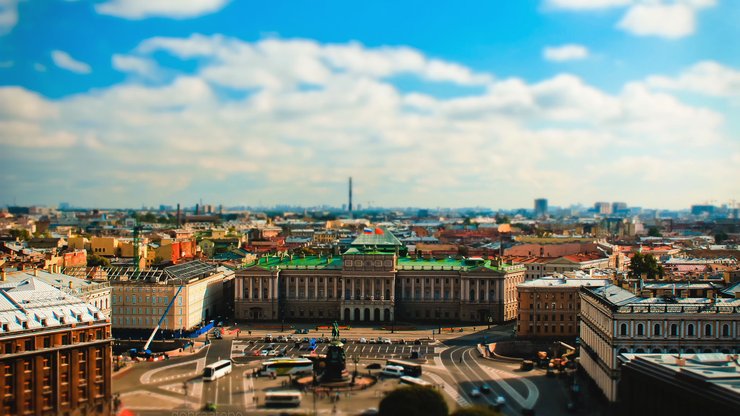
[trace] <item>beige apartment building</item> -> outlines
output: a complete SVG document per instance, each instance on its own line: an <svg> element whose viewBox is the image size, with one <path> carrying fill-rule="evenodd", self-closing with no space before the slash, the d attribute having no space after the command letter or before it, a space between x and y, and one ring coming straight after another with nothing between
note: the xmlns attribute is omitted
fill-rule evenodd
<svg viewBox="0 0 740 416"><path fill-rule="evenodd" d="M225 315L227 302L225 291L229 281L233 278L233 271L198 261L195 261L168 267L162 270L150 270L137 273L132 271L112 278L112 329L153 329L161 318L171 300L175 299L161 326L163 330L189 330L206 321Z"/></svg>

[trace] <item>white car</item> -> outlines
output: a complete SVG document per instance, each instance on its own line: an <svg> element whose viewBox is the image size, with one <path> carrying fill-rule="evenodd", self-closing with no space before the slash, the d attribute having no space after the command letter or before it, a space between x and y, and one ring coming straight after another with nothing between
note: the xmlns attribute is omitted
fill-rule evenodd
<svg viewBox="0 0 740 416"><path fill-rule="evenodd" d="M273 349L268 352L268 356L277 356L279 353L279 351Z"/></svg>
<svg viewBox="0 0 740 416"><path fill-rule="evenodd" d="M479 389L477 388L473 388L470 392L470 397L473 398L477 398L481 397L481 393Z"/></svg>
<svg viewBox="0 0 740 416"><path fill-rule="evenodd" d="M360 338L359 341L360 344L366 344L368 343L366 338L362 337L364 338Z"/></svg>
<svg viewBox="0 0 740 416"><path fill-rule="evenodd" d="M388 365L386 365L381 372L382 375L388 377L400 377L404 375L404 368L400 366Z"/></svg>
<svg viewBox="0 0 740 416"><path fill-rule="evenodd" d="M263 350L260 352L260 356L268 356L270 352L269 350Z"/></svg>
<svg viewBox="0 0 740 416"><path fill-rule="evenodd" d="M497 406L501 406L505 404L506 401L504 396L497 396L495 400Z"/></svg>
<svg viewBox="0 0 740 416"><path fill-rule="evenodd" d="M391 340L388 338L384 338L382 341L383 344L392 344Z"/></svg>

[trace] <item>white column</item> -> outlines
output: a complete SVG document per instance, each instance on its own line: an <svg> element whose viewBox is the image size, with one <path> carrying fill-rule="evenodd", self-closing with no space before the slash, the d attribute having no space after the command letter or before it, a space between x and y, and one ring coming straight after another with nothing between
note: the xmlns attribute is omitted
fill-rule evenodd
<svg viewBox="0 0 740 416"><path fill-rule="evenodd" d="M405 293L405 280L403 277L401 280L401 290L400 299L404 299Z"/></svg>
<svg viewBox="0 0 740 416"><path fill-rule="evenodd" d="M478 279L476 279L476 287L474 300L475 298L476 302L480 302L480 280Z"/></svg>
<svg viewBox="0 0 740 416"><path fill-rule="evenodd" d="M305 288L304 299L308 299L308 277L304 277L304 284Z"/></svg>
<svg viewBox="0 0 740 416"><path fill-rule="evenodd" d="M259 284L258 289L259 287L258 299L261 300L262 300L263 294L262 282L262 278L260 276L259 280Z"/></svg>
<svg viewBox="0 0 740 416"><path fill-rule="evenodd" d="M253 299L253 283L254 278L253 277L249 277L249 292L247 298L251 300L252 299Z"/></svg>
<svg viewBox="0 0 740 416"><path fill-rule="evenodd" d="M361 299L364 300L365 298L365 287L366 281L365 279L361 279L360 284L361 282Z"/></svg>
<svg viewBox="0 0 740 416"><path fill-rule="evenodd" d="M490 303L492 300L490 297L490 289L491 283L489 279L487 279L486 282L486 289L485 300Z"/></svg>
<svg viewBox="0 0 740 416"><path fill-rule="evenodd" d="M356 284L356 280L355 278L351 278L351 294L350 299L354 299L355 297Z"/></svg>
<svg viewBox="0 0 740 416"><path fill-rule="evenodd" d="M415 278L412 278L411 283L411 299L415 299Z"/></svg>
<svg viewBox="0 0 740 416"><path fill-rule="evenodd" d="M315 277L314 280L314 298L317 299L318 297L318 278Z"/></svg>
<svg viewBox="0 0 740 416"><path fill-rule="evenodd" d="M375 299L375 278L372 278L371 281L371 299Z"/></svg>
<svg viewBox="0 0 740 416"><path fill-rule="evenodd" d="M326 276L324 279L324 299L328 298L328 279Z"/></svg>
<svg viewBox="0 0 740 416"><path fill-rule="evenodd" d="M424 300L425 300L425 279L423 276L421 279L421 299Z"/></svg>

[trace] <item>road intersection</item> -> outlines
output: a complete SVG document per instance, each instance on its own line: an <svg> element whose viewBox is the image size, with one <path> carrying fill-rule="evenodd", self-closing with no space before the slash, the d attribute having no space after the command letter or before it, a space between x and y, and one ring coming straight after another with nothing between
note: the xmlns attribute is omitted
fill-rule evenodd
<svg viewBox="0 0 740 416"><path fill-rule="evenodd" d="M248 414L262 413L261 400L266 389L280 387L287 381L251 377L253 371L265 357L255 356L269 344L259 339L246 340L220 339L193 354L159 362L139 363L125 374L115 379L114 392L119 394L126 407L140 414L154 413L154 409L191 410L202 409L206 403L215 403L220 410L248 410ZM541 386L553 391L560 388L553 379L540 379L536 384L527 377L540 376L537 372L519 372L515 365L493 361L482 357L476 345L479 336L470 335L441 343L425 343L421 345L377 344L362 344L349 340L346 344L348 369L352 370L351 356L361 358L359 369L366 372L365 365L374 362L384 363L388 358L408 359L412 351L418 351L426 360L421 377L438 386L453 407L473 404L494 406L499 396L504 398L506 404L502 407L503 414L520 414L525 409L541 407ZM232 373L213 382L203 382L201 375L205 366L223 358L231 358L235 363ZM309 354L292 344L276 343L276 347L286 349L286 355ZM485 383L492 392L471 398L472 388L479 389ZM326 348L326 344L318 344L316 352L320 354ZM352 401L362 402L360 392ZM374 401L376 408L378 398L376 393ZM322 403L319 410L328 408ZM386 382L382 386L394 388Z"/></svg>

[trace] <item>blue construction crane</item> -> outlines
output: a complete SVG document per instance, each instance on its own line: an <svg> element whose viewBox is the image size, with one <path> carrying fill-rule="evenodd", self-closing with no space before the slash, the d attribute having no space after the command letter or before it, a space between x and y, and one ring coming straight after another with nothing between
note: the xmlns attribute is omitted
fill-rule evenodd
<svg viewBox="0 0 740 416"><path fill-rule="evenodd" d="M165 319L168 312L174 303L181 291L185 285L186 281L181 279L181 283L170 302L169 302L157 324L143 348L143 353L147 355L151 354L149 347L154 338L162 323Z"/></svg>

